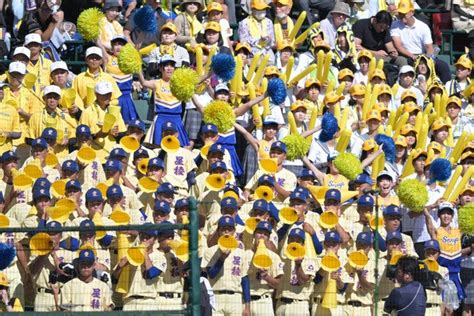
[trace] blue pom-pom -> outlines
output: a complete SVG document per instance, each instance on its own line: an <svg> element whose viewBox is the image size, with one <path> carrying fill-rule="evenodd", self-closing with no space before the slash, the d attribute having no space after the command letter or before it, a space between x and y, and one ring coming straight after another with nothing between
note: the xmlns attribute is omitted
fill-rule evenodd
<svg viewBox="0 0 474 316"><path fill-rule="evenodd" d="M322 142L326 142L332 139L336 133L338 129L338 124L337 120L333 114L329 112L328 112L323 116L321 126L321 132L319 136L319 140Z"/></svg>
<svg viewBox="0 0 474 316"><path fill-rule="evenodd" d="M272 103L277 105L281 104L285 101L287 94L285 83L281 79L277 78L276 78L269 80L267 90L270 97L270 99Z"/></svg>
<svg viewBox="0 0 474 316"><path fill-rule="evenodd" d="M226 82L231 80L234 77L236 64L234 58L228 54L219 53L214 55L212 59L211 65L212 71L216 74L218 78Z"/></svg>
<svg viewBox="0 0 474 316"><path fill-rule="evenodd" d="M133 16L133 21L135 26L142 31L146 33L156 33L157 31L157 24L155 15L155 11L148 5L144 5L144 6L137 10Z"/></svg>
<svg viewBox="0 0 474 316"><path fill-rule="evenodd" d="M395 144L394 140L392 138L382 134L378 134L375 138L376 143L379 145L383 145L383 151L385 155L385 160L392 163L394 162L396 157L395 154L396 153Z"/></svg>
<svg viewBox="0 0 474 316"><path fill-rule="evenodd" d="M429 169L430 173L430 182L432 183L436 181L438 181L442 182L446 181L450 178L452 170L451 164L450 164L449 160L441 158L434 159Z"/></svg>
<svg viewBox="0 0 474 316"><path fill-rule="evenodd" d="M0 271L6 269L13 261L16 255L16 251L14 247L9 245L5 243L0 243Z"/></svg>

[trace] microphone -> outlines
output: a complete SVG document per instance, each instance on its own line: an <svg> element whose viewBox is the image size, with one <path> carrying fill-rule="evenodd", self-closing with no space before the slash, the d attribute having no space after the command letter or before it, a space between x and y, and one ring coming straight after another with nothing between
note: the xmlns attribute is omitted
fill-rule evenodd
<svg viewBox="0 0 474 316"><path fill-rule="evenodd" d="M376 189L372 189L366 188L368 189L363 189L362 193L363 192L365 194L372 194L376 195L379 194L380 190Z"/></svg>

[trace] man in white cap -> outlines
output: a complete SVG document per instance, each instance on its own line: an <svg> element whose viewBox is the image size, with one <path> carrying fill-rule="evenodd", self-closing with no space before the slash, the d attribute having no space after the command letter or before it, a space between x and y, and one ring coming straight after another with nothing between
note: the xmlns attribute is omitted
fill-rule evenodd
<svg viewBox="0 0 474 316"><path fill-rule="evenodd" d="M351 14L350 8L348 4L344 2L336 2L335 6L326 19L322 20L320 24L320 28L324 31L325 39L329 45L331 49L335 49L335 39L337 34L336 30L342 25L345 25L347 20Z"/></svg>
<svg viewBox="0 0 474 316"><path fill-rule="evenodd" d="M72 87L76 90L80 97L83 101L86 109L92 104L87 104L87 86L96 87L96 84L100 82L110 82L112 89L112 100L117 100L121 96L121 92L112 76L107 73L103 71L101 67L103 63L103 51L98 47L94 46L90 47L86 50L86 56L87 70L81 73L74 79Z"/></svg>
<svg viewBox="0 0 474 316"><path fill-rule="evenodd" d="M50 81L50 67L52 63L49 59L44 58L42 51L42 40L40 34L32 33L25 36L24 46L30 50L30 60L27 66L27 71L32 74L36 76L36 82L33 90L38 94L45 86L49 85Z"/></svg>
<svg viewBox="0 0 474 316"><path fill-rule="evenodd" d="M21 62L25 64L25 66L28 65L30 58L30 52L28 48L21 46L20 47L16 47L12 55L11 61L17 61ZM0 81L2 82L6 82L7 80L7 74L6 72L1 75L0 76Z"/></svg>
<svg viewBox="0 0 474 316"><path fill-rule="evenodd" d="M126 131L126 127L119 109L118 113L114 113L115 118L115 122L109 131L102 129L105 124L104 118L105 118L107 114L111 114L109 106L111 102L114 90L112 82L106 81L100 81L95 86L96 102L85 109L81 116L80 123L90 127L92 135L96 139L92 147L97 150L98 157L103 164L107 155L115 147L118 134Z"/></svg>
<svg viewBox="0 0 474 316"><path fill-rule="evenodd" d="M54 85L58 86L62 90L70 88L71 81L70 77L71 74L68 69L67 64L63 61L57 61L52 64L50 69L51 71L51 79ZM82 99L78 95L76 91L76 95L74 103L67 109L70 115L79 120L81 112L84 110L84 105ZM67 106L63 103L60 104L64 107Z"/></svg>

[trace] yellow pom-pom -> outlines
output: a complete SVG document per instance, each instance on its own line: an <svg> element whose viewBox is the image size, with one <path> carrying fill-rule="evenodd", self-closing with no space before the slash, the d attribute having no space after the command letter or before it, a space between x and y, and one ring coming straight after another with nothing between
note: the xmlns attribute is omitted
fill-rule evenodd
<svg viewBox="0 0 474 316"><path fill-rule="evenodd" d="M203 119L205 123L209 123L213 124L217 126L219 132L224 133L231 129L235 123L236 119L235 114L232 108L229 103L223 101L215 100L210 103L204 110Z"/></svg>
<svg viewBox="0 0 474 316"><path fill-rule="evenodd" d="M428 192L426 187L423 183L416 179L409 179L401 182L396 191L400 201L403 204L413 212L422 212L424 208L428 202Z"/></svg>
<svg viewBox="0 0 474 316"><path fill-rule="evenodd" d="M139 73L142 69L142 61L140 53L130 44L125 44L120 51L118 58L118 64L121 71L126 74L132 74Z"/></svg>
<svg viewBox="0 0 474 316"><path fill-rule="evenodd" d="M459 209L458 216L459 226L462 232L462 233L467 234L473 235L474 233L474 220L473 222L474 214L474 203L470 203L470 204L465 205Z"/></svg>
<svg viewBox="0 0 474 316"><path fill-rule="evenodd" d="M95 41L99 37L100 27L100 20L106 16L97 8L91 8L83 11L79 16L77 22L77 29L81 36L87 41Z"/></svg>
<svg viewBox="0 0 474 316"><path fill-rule="evenodd" d="M172 93L178 100L183 101L187 101L191 99L196 90L196 86L199 82L199 77L196 71L190 68L179 68L174 71L170 81L170 88Z"/></svg>

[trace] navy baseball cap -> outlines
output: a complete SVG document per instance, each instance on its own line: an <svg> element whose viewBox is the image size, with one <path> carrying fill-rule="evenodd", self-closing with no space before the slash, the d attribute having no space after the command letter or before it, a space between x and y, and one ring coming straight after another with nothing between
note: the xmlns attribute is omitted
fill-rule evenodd
<svg viewBox="0 0 474 316"><path fill-rule="evenodd" d="M303 191L294 191L289 195L290 200L300 200L304 202L308 199L308 194Z"/></svg>
<svg viewBox="0 0 474 316"><path fill-rule="evenodd" d="M175 194L175 189L172 184L168 183L170 182L164 182L166 183L162 183L158 188L156 192L156 194L164 193L164 194L168 193L171 194Z"/></svg>
<svg viewBox="0 0 474 316"><path fill-rule="evenodd" d="M231 208L235 210L238 208L237 201L232 197L227 197L223 199L222 199L220 203L220 205L221 209L226 208Z"/></svg>
<svg viewBox="0 0 474 316"><path fill-rule="evenodd" d="M123 170L122 169L122 163L118 160L108 160L105 165L104 170L107 171L107 170L115 172Z"/></svg>
<svg viewBox="0 0 474 316"><path fill-rule="evenodd" d="M368 232L362 232L357 235L356 242L357 243L364 245L371 245L373 241L373 238L372 233Z"/></svg>
<svg viewBox="0 0 474 316"><path fill-rule="evenodd" d="M10 150L11 151L6 151L1 155L0 162L3 163L7 162L11 160L18 160L19 158L16 154L15 152Z"/></svg>
<svg viewBox="0 0 474 316"><path fill-rule="evenodd" d="M43 178L39 178L34 182L32 191L34 191L38 189L45 189L49 190L51 186L51 182L46 178L42 177Z"/></svg>
<svg viewBox="0 0 474 316"><path fill-rule="evenodd" d="M262 211L269 212L269 207L267 201L263 200L264 199L259 199L254 202L253 205L252 209Z"/></svg>
<svg viewBox="0 0 474 316"><path fill-rule="evenodd" d="M316 177L312 171L306 168L302 169L302 170L299 175L299 178L306 178L311 177L313 180L317 178Z"/></svg>
<svg viewBox="0 0 474 316"><path fill-rule="evenodd" d="M81 250L79 255L78 262L84 262L93 263L96 259L93 250L89 249L83 249L85 250Z"/></svg>
<svg viewBox="0 0 474 316"><path fill-rule="evenodd" d="M175 124L172 122L169 121L165 123L162 127L162 131L170 131L177 132L177 128Z"/></svg>
<svg viewBox="0 0 474 316"><path fill-rule="evenodd" d="M270 149L270 153L273 150L279 150L285 153L287 152L287 149L286 144L280 141L278 141L273 143L272 144Z"/></svg>
<svg viewBox="0 0 474 316"><path fill-rule="evenodd" d="M140 148L134 152L133 156L133 160L137 160L139 158L149 158L149 154L148 151L142 148Z"/></svg>
<svg viewBox="0 0 474 316"><path fill-rule="evenodd" d="M440 251L440 246L438 241L436 240L429 240L424 243L424 250L433 249L437 251Z"/></svg>
<svg viewBox="0 0 474 316"><path fill-rule="evenodd" d="M374 206L374 200L370 195L366 194L360 196L358 200L357 201L357 205L360 206Z"/></svg>
<svg viewBox="0 0 474 316"><path fill-rule="evenodd" d="M67 182L65 187L66 191L68 191L72 189L76 189L81 190L81 185L79 181L75 180L71 180Z"/></svg>
<svg viewBox="0 0 474 316"><path fill-rule="evenodd" d="M269 233L273 232L272 231L272 227L271 224L267 221L260 221L257 225L255 229L255 231L258 230L263 230L268 232Z"/></svg>
<svg viewBox="0 0 474 316"><path fill-rule="evenodd" d="M295 236L301 238L304 242L305 238L305 234L304 230L303 230L299 228L295 228L291 230L289 234L289 237L293 237Z"/></svg>
<svg viewBox="0 0 474 316"><path fill-rule="evenodd" d="M392 204L384 208L383 215L386 216L396 216L400 218L402 217L402 215L399 207L393 204Z"/></svg>
<svg viewBox="0 0 474 316"><path fill-rule="evenodd" d="M325 194L325 200L334 200L338 202L339 204L341 201L341 194L339 190L335 189L329 189Z"/></svg>
<svg viewBox="0 0 474 316"><path fill-rule="evenodd" d="M118 184L114 184L109 187L108 188L106 192L107 199L118 199L123 197L124 196L123 192L121 188Z"/></svg>
<svg viewBox="0 0 474 316"><path fill-rule="evenodd" d="M49 193L49 188L45 189L46 188L39 188L41 189L33 190L33 200L36 200L42 197L48 197L46 198L51 199L50 192Z"/></svg>
<svg viewBox="0 0 474 316"><path fill-rule="evenodd" d="M46 141L42 138L38 138L33 140L31 146L32 148L37 147L41 147L43 150L48 148L48 145Z"/></svg>
<svg viewBox="0 0 474 316"><path fill-rule="evenodd" d="M150 229L142 230L138 233L145 234L151 236L156 237L158 234L157 230L151 228L151 227L147 227ZM154 224L146 222L142 226L144 227L151 226ZM167 223L169 223L168 221Z"/></svg>
<svg viewBox="0 0 474 316"><path fill-rule="evenodd" d="M75 173L79 172L80 169L78 164L76 161L72 160L67 160L63 162L61 169L64 171L66 171L67 170L72 172Z"/></svg>
<svg viewBox="0 0 474 316"><path fill-rule="evenodd" d="M225 153L225 149L222 144L215 144L211 145L208 151L208 155L212 153L220 153L224 154Z"/></svg>
<svg viewBox="0 0 474 316"><path fill-rule="evenodd" d="M137 128L144 132L146 131L145 123L139 119L136 119L129 122L129 127L132 127Z"/></svg>
<svg viewBox="0 0 474 316"><path fill-rule="evenodd" d="M82 125L84 124L80 125L76 128L76 137L83 136L88 137L88 138L92 137L91 131L89 127L86 125Z"/></svg>
<svg viewBox="0 0 474 316"><path fill-rule="evenodd" d="M364 173L362 173L358 175L355 180L355 183L360 184L367 184L371 185L373 184L372 180L370 176Z"/></svg>
<svg viewBox="0 0 474 316"><path fill-rule="evenodd" d="M62 227L61 223L60 223L57 221L51 221L46 224L46 228L60 228Z"/></svg>
<svg viewBox="0 0 474 316"><path fill-rule="evenodd" d="M186 207L189 207L189 202L188 198L181 198L183 199L178 199L175 204L175 209Z"/></svg>
<svg viewBox="0 0 474 316"><path fill-rule="evenodd" d="M229 227L227 226L234 227L235 227L235 221L233 217L226 215L220 218L218 222L218 226L219 228L224 227Z"/></svg>
<svg viewBox="0 0 474 316"><path fill-rule="evenodd" d="M159 200L155 201L153 210L156 211L160 211L164 213L169 214L171 210L170 204L164 201L157 201Z"/></svg>
<svg viewBox="0 0 474 316"><path fill-rule="evenodd" d="M157 236L174 236L174 230L170 228L163 229L163 228L157 231ZM173 224L169 221L164 221L160 223L163 224Z"/></svg>
<svg viewBox="0 0 474 316"><path fill-rule="evenodd" d="M259 186L265 184L269 184L270 186L274 186L275 182L274 183L274 178L268 175L262 175L258 180L258 184Z"/></svg>
<svg viewBox="0 0 474 316"><path fill-rule="evenodd" d="M391 231L393 232L388 232L386 238L386 242L388 242L392 240L397 240L401 241L403 240L400 232L398 231Z"/></svg>
<svg viewBox="0 0 474 316"><path fill-rule="evenodd" d="M87 228L85 227L89 228L94 229L95 227L95 225L93 221L89 219L87 219L83 220L80 224L81 229L82 228ZM91 232L95 233L95 231L93 230Z"/></svg>
<svg viewBox="0 0 474 316"><path fill-rule="evenodd" d="M341 238L338 232L336 231L328 231L325 235L325 241L329 242L332 241L334 242L341 243Z"/></svg>
<svg viewBox="0 0 474 316"><path fill-rule="evenodd" d="M218 161L216 162L212 164L211 163L210 170L211 172L216 170L217 169L221 169L225 171L227 171L227 167L225 163L221 161Z"/></svg>
<svg viewBox="0 0 474 316"><path fill-rule="evenodd" d="M57 139L57 133L56 129L49 127L47 128L45 128L41 134L41 138L45 139L46 140L51 140L56 141Z"/></svg>
<svg viewBox="0 0 474 316"><path fill-rule="evenodd" d="M103 197L101 191L96 188L90 188L86 193L86 203L88 203L96 201L103 201Z"/></svg>
<svg viewBox="0 0 474 316"><path fill-rule="evenodd" d="M206 124L201 127L201 132L202 134L209 133L218 134L218 129L216 125L212 124Z"/></svg>
<svg viewBox="0 0 474 316"><path fill-rule="evenodd" d="M149 160L148 159L148 163L147 168L151 168L156 167L159 169L164 169L165 167L163 160L159 158L154 158Z"/></svg>
<svg viewBox="0 0 474 316"><path fill-rule="evenodd" d="M115 148L110 152L109 159L112 160L119 160L123 159L127 157L127 155L124 149L120 148Z"/></svg>

